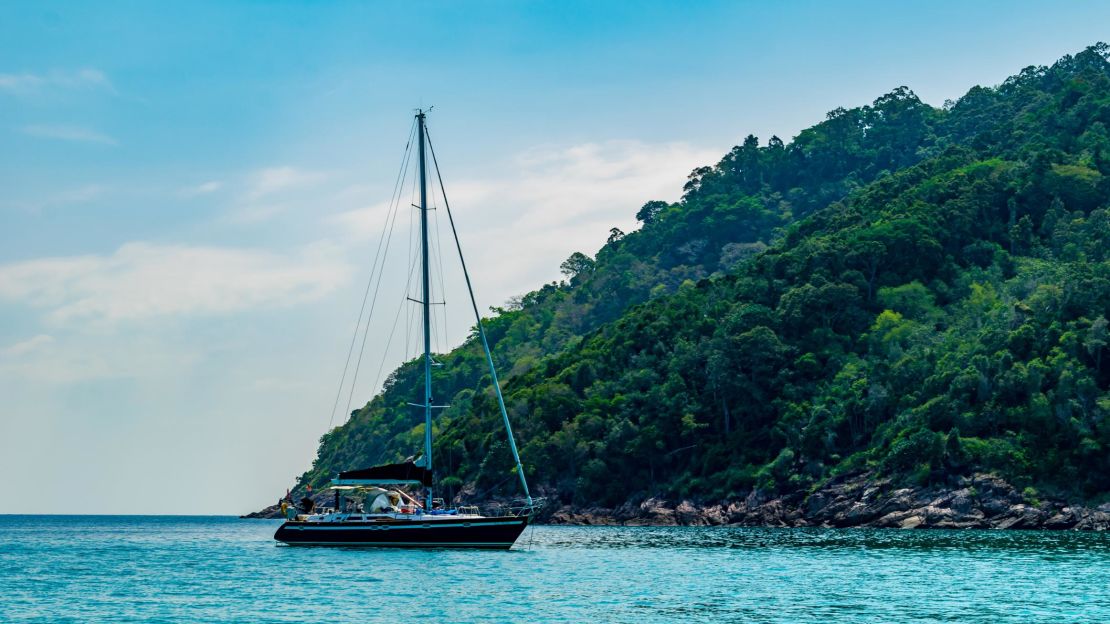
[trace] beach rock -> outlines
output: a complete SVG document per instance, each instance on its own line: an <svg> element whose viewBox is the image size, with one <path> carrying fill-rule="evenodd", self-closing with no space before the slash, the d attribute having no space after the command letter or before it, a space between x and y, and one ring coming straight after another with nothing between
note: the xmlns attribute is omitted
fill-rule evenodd
<svg viewBox="0 0 1110 624"><path fill-rule="evenodd" d="M280 507L279 505L275 504L258 511L249 513L241 516L239 518L248 519L276 519L282 517Z"/></svg>
<svg viewBox="0 0 1110 624"><path fill-rule="evenodd" d="M947 503L949 507L958 513L966 515L971 514L975 509L975 501L973 500L971 491L965 487L952 493L948 498Z"/></svg>
<svg viewBox="0 0 1110 624"><path fill-rule="evenodd" d="M1043 511L1035 507L1024 504L1017 504L1012 506L1008 512L1003 516L995 520L992 524L993 528L1006 529L1033 529L1044 528L1044 523L1047 518L1047 514Z"/></svg>
<svg viewBox="0 0 1110 624"><path fill-rule="evenodd" d="M979 506L986 517L993 517L1000 516L1006 513L1010 510L1011 504L1009 499L992 498L981 499Z"/></svg>
<svg viewBox="0 0 1110 624"><path fill-rule="evenodd" d="M1083 510L1077 514L1079 518L1076 524L1073 528L1079 530L1105 531L1110 530L1110 512L1102 511L1104 505L1095 510Z"/></svg>
<svg viewBox="0 0 1110 624"><path fill-rule="evenodd" d="M895 487L890 480L868 472L838 475L812 491L800 491L777 495L755 487L742 499L708 502L684 499L676 504L661 497L636 497L616 507L563 505L547 507L537 519L542 523L584 525L716 526L721 525L780 527L858 527L936 529L996 528L1003 529L1110 530L1110 502L1091 508L1050 499L1032 506L1015 487L995 475L981 474L947 478L946 485ZM276 505L243 517L262 518L280 518L280 511ZM557 500L557 493L551 493L551 500Z"/></svg>
<svg viewBox="0 0 1110 624"><path fill-rule="evenodd" d="M1060 530L1073 528L1079 521L1072 509L1065 507L1045 520L1042 528L1056 530Z"/></svg>
<svg viewBox="0 0 1110 624"><path fill-rule="evenodd" d="M686 526L705 526L709 524L707 516L704 509L696 506L688 500L683 500L674 511L674 515L676 524Z"/></svg>
<svg viewBox="0 0 1110 624"><path fill-rule="evenodd" d="M859 526L864 525L875 519L879 515L879 511L867 503L862 501L856 501L843 511L836 516L835 523L838 526Z"/></svg>
<svg viewBox="0 0 1110 624"><path fill-rule="evenodd" d="M643 524L648 525L671 526L677 525L677 520L675 510L667 506L666 501L656 498L649 498L640 505L640 515L628 524Z"/></svg>
<svg viewBox="0 0 1110 624"><path fill-rule="evenodd" d="M715 526L723 525L728 523L728 514L724 505L717 504L707 507L703 509L703 516L706 525Z"/></svg>
<svg viewBox="0 0 1110 624"><path fill-rule="evenodd" d="M917 528L923 525L925 521L925 518L919 515L910 515L899 522L899 528L906 529L910 529Z"/></svg>

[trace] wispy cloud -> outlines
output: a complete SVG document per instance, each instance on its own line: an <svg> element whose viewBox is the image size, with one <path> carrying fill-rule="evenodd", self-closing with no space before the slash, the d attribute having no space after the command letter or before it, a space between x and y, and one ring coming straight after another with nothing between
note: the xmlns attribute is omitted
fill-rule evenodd
<svg viewBox="0 0 1110 624"><path fill-rule="evenodd" d="M115 89L106 74L100 70L91 68L73 70L56 70L44 73L0 73L0 92L5 92L16 95L29 95L48 89L95 89L114 93Z"/></svg>
<svg viewBox="0 0 1110 624"><path fill-rule="evenodd" d="M267 221L301 203L307 192L314 189L322 182L330 177L330 173L289 166L277 166L259 169L247 174L234 208L227 216L228 221L234 223L255 223Z"/></svg>
<svg viewBox="0 0 1110 624"><path fill-rule="evenodd" d="M193 197L215 193L224 187L223 183L219 181L208 181L182 189L181 195L187 197Z"/></svg>
<svg viewBox="0 0 1110 624"><path fill-rule="evenodd" d="M167 316L224 314L260 306L286 306L317 298L331 291L346 280L349 271L336 249L326 245L311 245L287 256L259 250L172 245L166 246L137 242L123 245L112 254L56 257L0 265L0 298L42 309L48 322L62 324L73 321L125 321Z"/></svg>
<svg viewBox="0 0 1110 624"><path fill-rule="evenodd" d="M40 350L41 348L54 342L54 337L44 334L40 334L16 343L4 348L0 348L0 357L18 357Z"/></svg>
<svg viewBox="0 0 1110 624"><path fill-rule="evenodd" d="M40 88L45 83L45 79L41 76L32 74L13 74L5 73L0 75L0 90L17 93L26 92Z"/></svg>
<svg viewBox="0 0 1110 624"><path fill-rule="evenodd" d="M326 218L327 222L338 227L345 237L357 240L369 238L380 232L391 207L387 201L376 204L334 214Z"/></svg>
<svg viewBox="0 0 1110 624"><path fill-rule="evenodd" d="M167 342L159 335L148 332L144 334L113 332L88 332L77 331L66 333L57 339L53 336L41 334L0 351L0 379L36 384L66 384L96 380L130 378L148 378L152 381L163 379L168 374L182 374L201 361L203 349L198 345Z"/></svg>
<svg viewBox="0 0 1110 624"><path fill-rule="evenodd" d="M567 146L540 146L518 154L504 176L493 178L452 179L450 169L444 172L453 209L457 214L465 248L475 257L468 259L496 297L504 297L557 277L559 263L575 249L591 253L604 243L611 226L628 230L637 226L633 215L644 202L652 199L677 200L687 173L695 167L716 160L719 150L682 143L649 143L637 141L611 141ZM383 203L331 215L329 222L356 240L376 236L382 229L388 207Z"/></svg>
<svg viewBox="0 0 1110 624"><path fill-rule="evenodd" d="M48 197L45 204L50 205L64 205L88 202L104 196L109 190L106 186L98 184L90 184L66 190L60 191Z"/></svg>
<svg viewBox="0 0 1110 624"><path fill-rule="evenodd" d="M282 192L300 189L313 185L325 179L327 174L317 171L311 171L289 166L263 168L250 175L248 190L246 194L248 199L255 200Z"/></svg>
<svg viewBox="0 0 1110 624"><path fill-rule="evenodd" d="M82 186L59 190L29 199L14 199L4 202L0 202L0 206L9 206L28 213L35 214L47 209L68 206L90 202L103 197L110 191L110 187L100 184L87 184Z"/></svg>
<svg viewBox="0 0 1110 624"><path fill-rule="evenodd" d="M107 145L117 145L119 141L108 135L86 127L67 125L30 125L22 128L22 133L36 137L57 140L78 142L97 143Z"/></svg>

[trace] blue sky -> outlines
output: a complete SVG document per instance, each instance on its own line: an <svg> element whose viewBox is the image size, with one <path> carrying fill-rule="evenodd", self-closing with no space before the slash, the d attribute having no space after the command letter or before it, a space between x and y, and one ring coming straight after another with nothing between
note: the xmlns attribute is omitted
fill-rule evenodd
<svg viewBox="0 0 1110 624"><path fill-rule="evenodd" d="M210 2L0 3L0 407L0 474L27 493L0 501L1 512L242 513L269 502L312 462L317 438L326 430L346 347L414 107L435 105L430 122L483 307L558 277L558 263L575 249L593 253L613 226L634 228L634 211L647 199L676 199L688 170L714 161L745 135L791 137L837 106L859 106L902 84L934 104L1109 37L1110 5L1091 3L927 3L564 2L314 3ZM388 350L374 328L367 358L387 371L405 354ZM451 306L445 344L458 342L468 326L465 306ZM383 289L387 303L403 295L403 279L390 272ZM373 395L376 375L367 373L355 389L356 405ZM464 301L448 287L448 301Z"/></svg>

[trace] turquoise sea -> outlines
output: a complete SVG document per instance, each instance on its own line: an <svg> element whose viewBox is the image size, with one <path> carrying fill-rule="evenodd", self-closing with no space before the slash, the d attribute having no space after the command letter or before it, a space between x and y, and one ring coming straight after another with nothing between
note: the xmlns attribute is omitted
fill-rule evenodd
<svg viewBox="0 0 1110 624"><path fill-rule="evenodd" d="M0 516L0 622L650 622L1110 622L1110 535L1066 532L974 532L731 528L535 527L510 552L303 548L276 545L271 538L277 522L218 517L114 517Z"/></svg>

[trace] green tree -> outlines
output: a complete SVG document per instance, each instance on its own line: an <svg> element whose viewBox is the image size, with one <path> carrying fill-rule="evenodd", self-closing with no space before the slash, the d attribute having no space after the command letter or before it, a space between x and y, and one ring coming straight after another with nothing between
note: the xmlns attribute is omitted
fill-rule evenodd
<svg viewBox="0 0 1110 624"><path fill-rule="evenodd" d="M572 280L580 276L588 274L593 271L596 265L595 260L580 252L575 252L560 264L560 272Z"/></svg>

